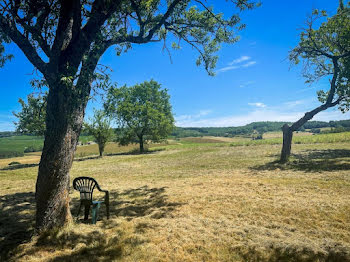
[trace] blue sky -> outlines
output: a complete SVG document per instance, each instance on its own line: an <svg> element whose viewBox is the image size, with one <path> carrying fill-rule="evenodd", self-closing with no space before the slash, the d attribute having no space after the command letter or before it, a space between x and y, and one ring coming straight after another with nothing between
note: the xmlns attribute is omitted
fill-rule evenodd
<svg viewBox="0 0 350 262"><path fill-rule="evenodd" d="M247 24L247 28L239 33L241 40L233 45L224 45L218 54L219 58L215 77L209 76L203 68L195 65L197 53L188 46L182 44L182 50L172 51L172 64L166 51L162 51L163 43L153 43L145 45L136 45L127 53L117 58L113 49L108 50L99 62L113 69L112 80L121 85L132 85L152 78L161 83L163 87L169 90L177 126L235 126L242 125L255 121L295 121L307 111L316 107L319 103L316 98L316 91L323 88L327 88L327 80L321 81L310 86L304 83L300 67L291 67L287 59L288 51L298 43L300 29L304 24L306 18L313 8L325 9L331 14L335 13L339 0L263 0L260 8L242 14L242 21ZM0 98L0 131L14 130L13 118L12 112L20 109L17 98L24 97L33 91L28 82L36 75L32 66L14 45L8 45L8 51L14 54L15 58L0 70L2 96ZM327 120L350 119L350 113L343 114L335 109L331 109L317 115L314 120ZM94 100L90 101L87 110L87 116L92 115L92 109L101 107L101 99L96 95ZM224 11L228 8L224 1L216 1L215 10Z"/></svg>

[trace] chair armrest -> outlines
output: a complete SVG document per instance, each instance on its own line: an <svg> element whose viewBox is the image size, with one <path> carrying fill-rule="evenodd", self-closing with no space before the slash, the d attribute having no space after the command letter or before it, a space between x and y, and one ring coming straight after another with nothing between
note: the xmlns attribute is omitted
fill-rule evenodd
<svg viewBox="0 0 350 262"><path fill-rule="evenodd" d="M101 192L104 192L105 194L105 202L109 202L109 191L107 190L103 190L100 188L97 189Z"/></svg>

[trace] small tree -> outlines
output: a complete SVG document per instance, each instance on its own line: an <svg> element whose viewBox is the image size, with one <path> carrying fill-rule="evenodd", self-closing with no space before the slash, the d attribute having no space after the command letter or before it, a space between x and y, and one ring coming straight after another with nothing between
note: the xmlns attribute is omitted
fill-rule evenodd
<svg viewBox="0 0 350 262"><path fill-rule="evenodd" d="M46 126L45 122L46 116L46 112L47 96L45 95L33 96L35 95L31 94L27 96L27 104L23 99L19 98L19 102L22 108L19 113L13 112L13 115L18 118L18 122L15 122L17 132L27 134L32 134L42 136L45 134Z"/></svg>
<svg viewBox="0 0 350 262"><path fill-rule="evenodd" d="M99 148L99 153L100 157L103 157L104 150L107 142L112 138L113 134L113 130L111 127L111 123L110 118L106 115L104 111L100 110L95 110L93 118L90 119L90 123L85 123L85 127L87 132L93 136Z"/></svg>
<svg viewBox="0 0 350 262"><path fill-rule="evenodd" d="M314 11L312 15L307 22L307 27L301 32L300 43L290 53L290 60L297 65L301 59L304 63L304 75L308 84L324 77L329 78L329 89L325 91L321 90L317 93L319 100L322 104L309 112L306 112L304 116L290 126L286 124L282 127L283 135L283 143L280 161L287 162L291 152L291 147L293 132L300 129L305 123L313 118L318 113L331 107L338 106L340 110L344 111L348 110L350 103L350 82L349 84L350 71L350 8L344 6L341 0L337 14L329 18L320 25L318 29L314 29L315 23L328 15L324 12Z"/></svg>
<svg viewBox="0 0 350 262"><path fill-rule="evenodd" d="M107 99L105 105L105 109L110 115L115 117L120 128L118 139L119 143L124 145L138 140L140 147L140 153L144 152L144 142L149 141L158 142L167 137L173 129L174 125L174 119L171 110L171 106L169 100L169 96L166 89L161 89L161 86L155 81L151 80L150 82L146 82L130 87L124 86L120 88L113 86L108 90Z"/></svg>

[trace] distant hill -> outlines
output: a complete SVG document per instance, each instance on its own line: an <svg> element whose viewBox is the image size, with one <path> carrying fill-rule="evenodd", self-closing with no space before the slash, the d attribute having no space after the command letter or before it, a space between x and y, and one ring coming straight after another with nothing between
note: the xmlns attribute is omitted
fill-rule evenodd
<svg viewBox="0 0 350 262"><path fill-rule="evenodd" d="M232 127L185 127L187 128L177 127L175 128L171 135L178 138L185 137L211 136L231 137L239 135L247 135L251 134L255 132L262 133L268 132L281 131L281 127L285 124L291 124L291 122L272 122L267 121L263 122L255 122L248 124L244 126ZM328 127L344 131L350 130L350 120L342 120L338 121L331 121L327 122L321 121L310 121L306 123L303 127L301 127L300 131L305 131L305 129L316 129Z"/></svg>

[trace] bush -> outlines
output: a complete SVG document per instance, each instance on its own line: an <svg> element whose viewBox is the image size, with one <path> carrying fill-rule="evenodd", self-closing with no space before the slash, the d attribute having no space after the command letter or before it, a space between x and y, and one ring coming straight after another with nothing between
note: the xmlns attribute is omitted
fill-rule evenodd
<svg viewBox="0 0 350 262"><path fill-rule="evenodd" d="M10 166L15 165L20 165L21 163L16 161L12 161L14 162L10 162L8 165Z"/></svg>
<svg viewBox="0 0 350 262"><path fill-rule="evenodd" d="M23 156L24 154L23 152L15 151L10 151L6 152L6 151L4 152L0 152L0 159L8 158L17 157Z"/></svg>
<svg viewBox="0 0 350 262"><path fill-rule="evenodd" d="M24 149L24 153L38 152L42 151L42 147L38 147L31 146L27 147Z"/></svg>

